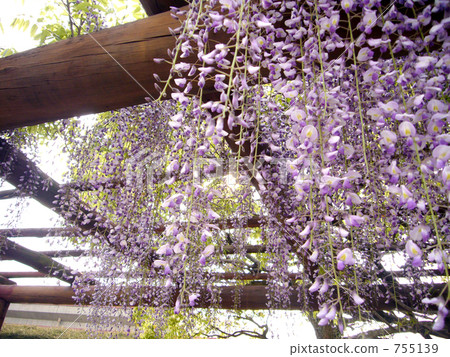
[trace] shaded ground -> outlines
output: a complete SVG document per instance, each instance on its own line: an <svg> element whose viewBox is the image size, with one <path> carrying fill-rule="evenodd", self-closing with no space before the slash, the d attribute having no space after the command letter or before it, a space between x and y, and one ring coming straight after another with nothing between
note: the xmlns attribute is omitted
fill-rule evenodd
<svg viewBox="0 0 450 357"><path fill-rule="evenodd" d="M55 339L59 338L66 339L84 339L91 338L88 331L62 328L56 328L33 326L18 325L8 324L4 324L0 333L0 339ZM128 336L125 334L120 334L114 338L133 338L133 336ZM112 338L108 333L104 333L100 336L103 338Z"/></svg>

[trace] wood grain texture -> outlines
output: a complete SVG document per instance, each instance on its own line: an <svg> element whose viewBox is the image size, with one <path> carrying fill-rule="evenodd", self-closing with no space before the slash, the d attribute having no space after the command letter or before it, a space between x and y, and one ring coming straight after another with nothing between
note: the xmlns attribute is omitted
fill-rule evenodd
<svg viewBox="0 0 450 357"><path fill-rule="evenodd" d="M0 130L25 126L85 114L102 112L146 102L146 97L159 95L154 87L153 73L160 72L162 79L168 75L170 66L166 64L156 64L152 59L163 56L168 57L166 49L174 47L175 41L168 29L179 27L179 22L173 19L168 12L131 23L100 31L91 35L85 35L19 53L0 60ZM131 78L126 72L127 70L135 79ZM135 81L140 83L144 91Z"/></svg>
<svg viewBox="0 0 450 357"><path fill-rule="evenodd" d="M0 299L13 303L38 303L61 304L74 304L74 293L71 287L26 286L14 286L0 285ZM264 310L268 309L267 286L251 285L237 287L233 286L227 286L221 287L220 298L220 308L241 310L241 309ZM285 307L277 306L272 306L271 309L314 310L318 310L319 304L318 294L298 294L294 285L289 298L290 305ZM367 296L367 306L374 310L398 310L403 311L401 305L397 306L393 300L383 299L379 299L376 297ZM196 307L206 308L211 306L210 293L202 289ZM91 297L96 288L92 288L85 289L86 297L82 303L88 305L91 301ZM437 296L444 284L435 284L430 290L430 294ZM402 289L404 294L411 294L413 287L407 286ZM119 305L124 305L119 301L124 297L118 291L116 300ZM179 291L174 291L172 295L172 301L169 303L174 303ZM236 305L236 289L239 290L240 303ZM145 303L152 305L154 301L146 299ZM434 306L430 306L429 309L434 311L436 310ZM125 301L126 305L133 306L132 304ZM407 297L410 295L402 295Z"/></svg>

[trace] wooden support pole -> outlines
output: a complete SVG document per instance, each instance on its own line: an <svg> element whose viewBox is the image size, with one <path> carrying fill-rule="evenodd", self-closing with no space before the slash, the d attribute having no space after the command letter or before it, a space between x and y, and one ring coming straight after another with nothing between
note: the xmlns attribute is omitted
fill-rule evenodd
<svg viewBox="0 0 450 357"><path fill-rule="evenodd" d="M3 324L5 318L10 304L11 303L5 300L0 297L0 331L1 331Z"/></svg>

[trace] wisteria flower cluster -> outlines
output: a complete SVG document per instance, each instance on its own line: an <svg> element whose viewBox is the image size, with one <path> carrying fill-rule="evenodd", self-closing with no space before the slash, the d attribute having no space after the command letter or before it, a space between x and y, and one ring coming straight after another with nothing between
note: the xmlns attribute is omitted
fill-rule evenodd
<svg viewBox="0 0 450 357"><path fill-rule="evenodd" d="M449 248L450 152L448 80L450 73L448 2L400 0L387 5L378 0L300 1L194 0L187 9L173 9L173 16L180 19L175 48L157 62L167 62L172 66L168 79L155 74L161 96L145 105L108 114L78 142L72 142L73 177L93 184L89 192L79 195L69 190L62 195L72 201L82 200L100 214L94 224L98 229L91 241L103 261L102 279L108 279L112 291L121 288L135 304L158 300L159 307L175 307L175 312L198 305L206 288L212 305L220 303L217 292L227 284L217 272L233 272L236 278L253 269L269 273L266 283L270 308L288 308L293 293L308 306L317 304L319 326L335 323L342 330L347 324L347 314L367 320L369 312L394 303L403 313L438 306L434 330L443 329L449 300ZM256 263L248 258L244 246L249 244L265 245L267 254ZM232 245L235 259L225 259L224 246ZM249 229L250 218L258 216L258 223Z"/></svg>

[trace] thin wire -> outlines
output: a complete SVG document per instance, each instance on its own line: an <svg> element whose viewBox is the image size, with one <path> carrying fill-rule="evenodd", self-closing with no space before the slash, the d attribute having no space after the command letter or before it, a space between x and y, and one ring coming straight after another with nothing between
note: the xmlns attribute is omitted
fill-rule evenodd
<svg viewBox="0 0 450 357"><path fill-rule="evenodd" d="M119 61L114 58L109 51L104 48L92 35L93 34L89 33L88 34L101 49L113 59L116 63L129 77L133 79L133 80L153 101L157 101L155 99L139 81L128 71L121 65Z"/></svg>

